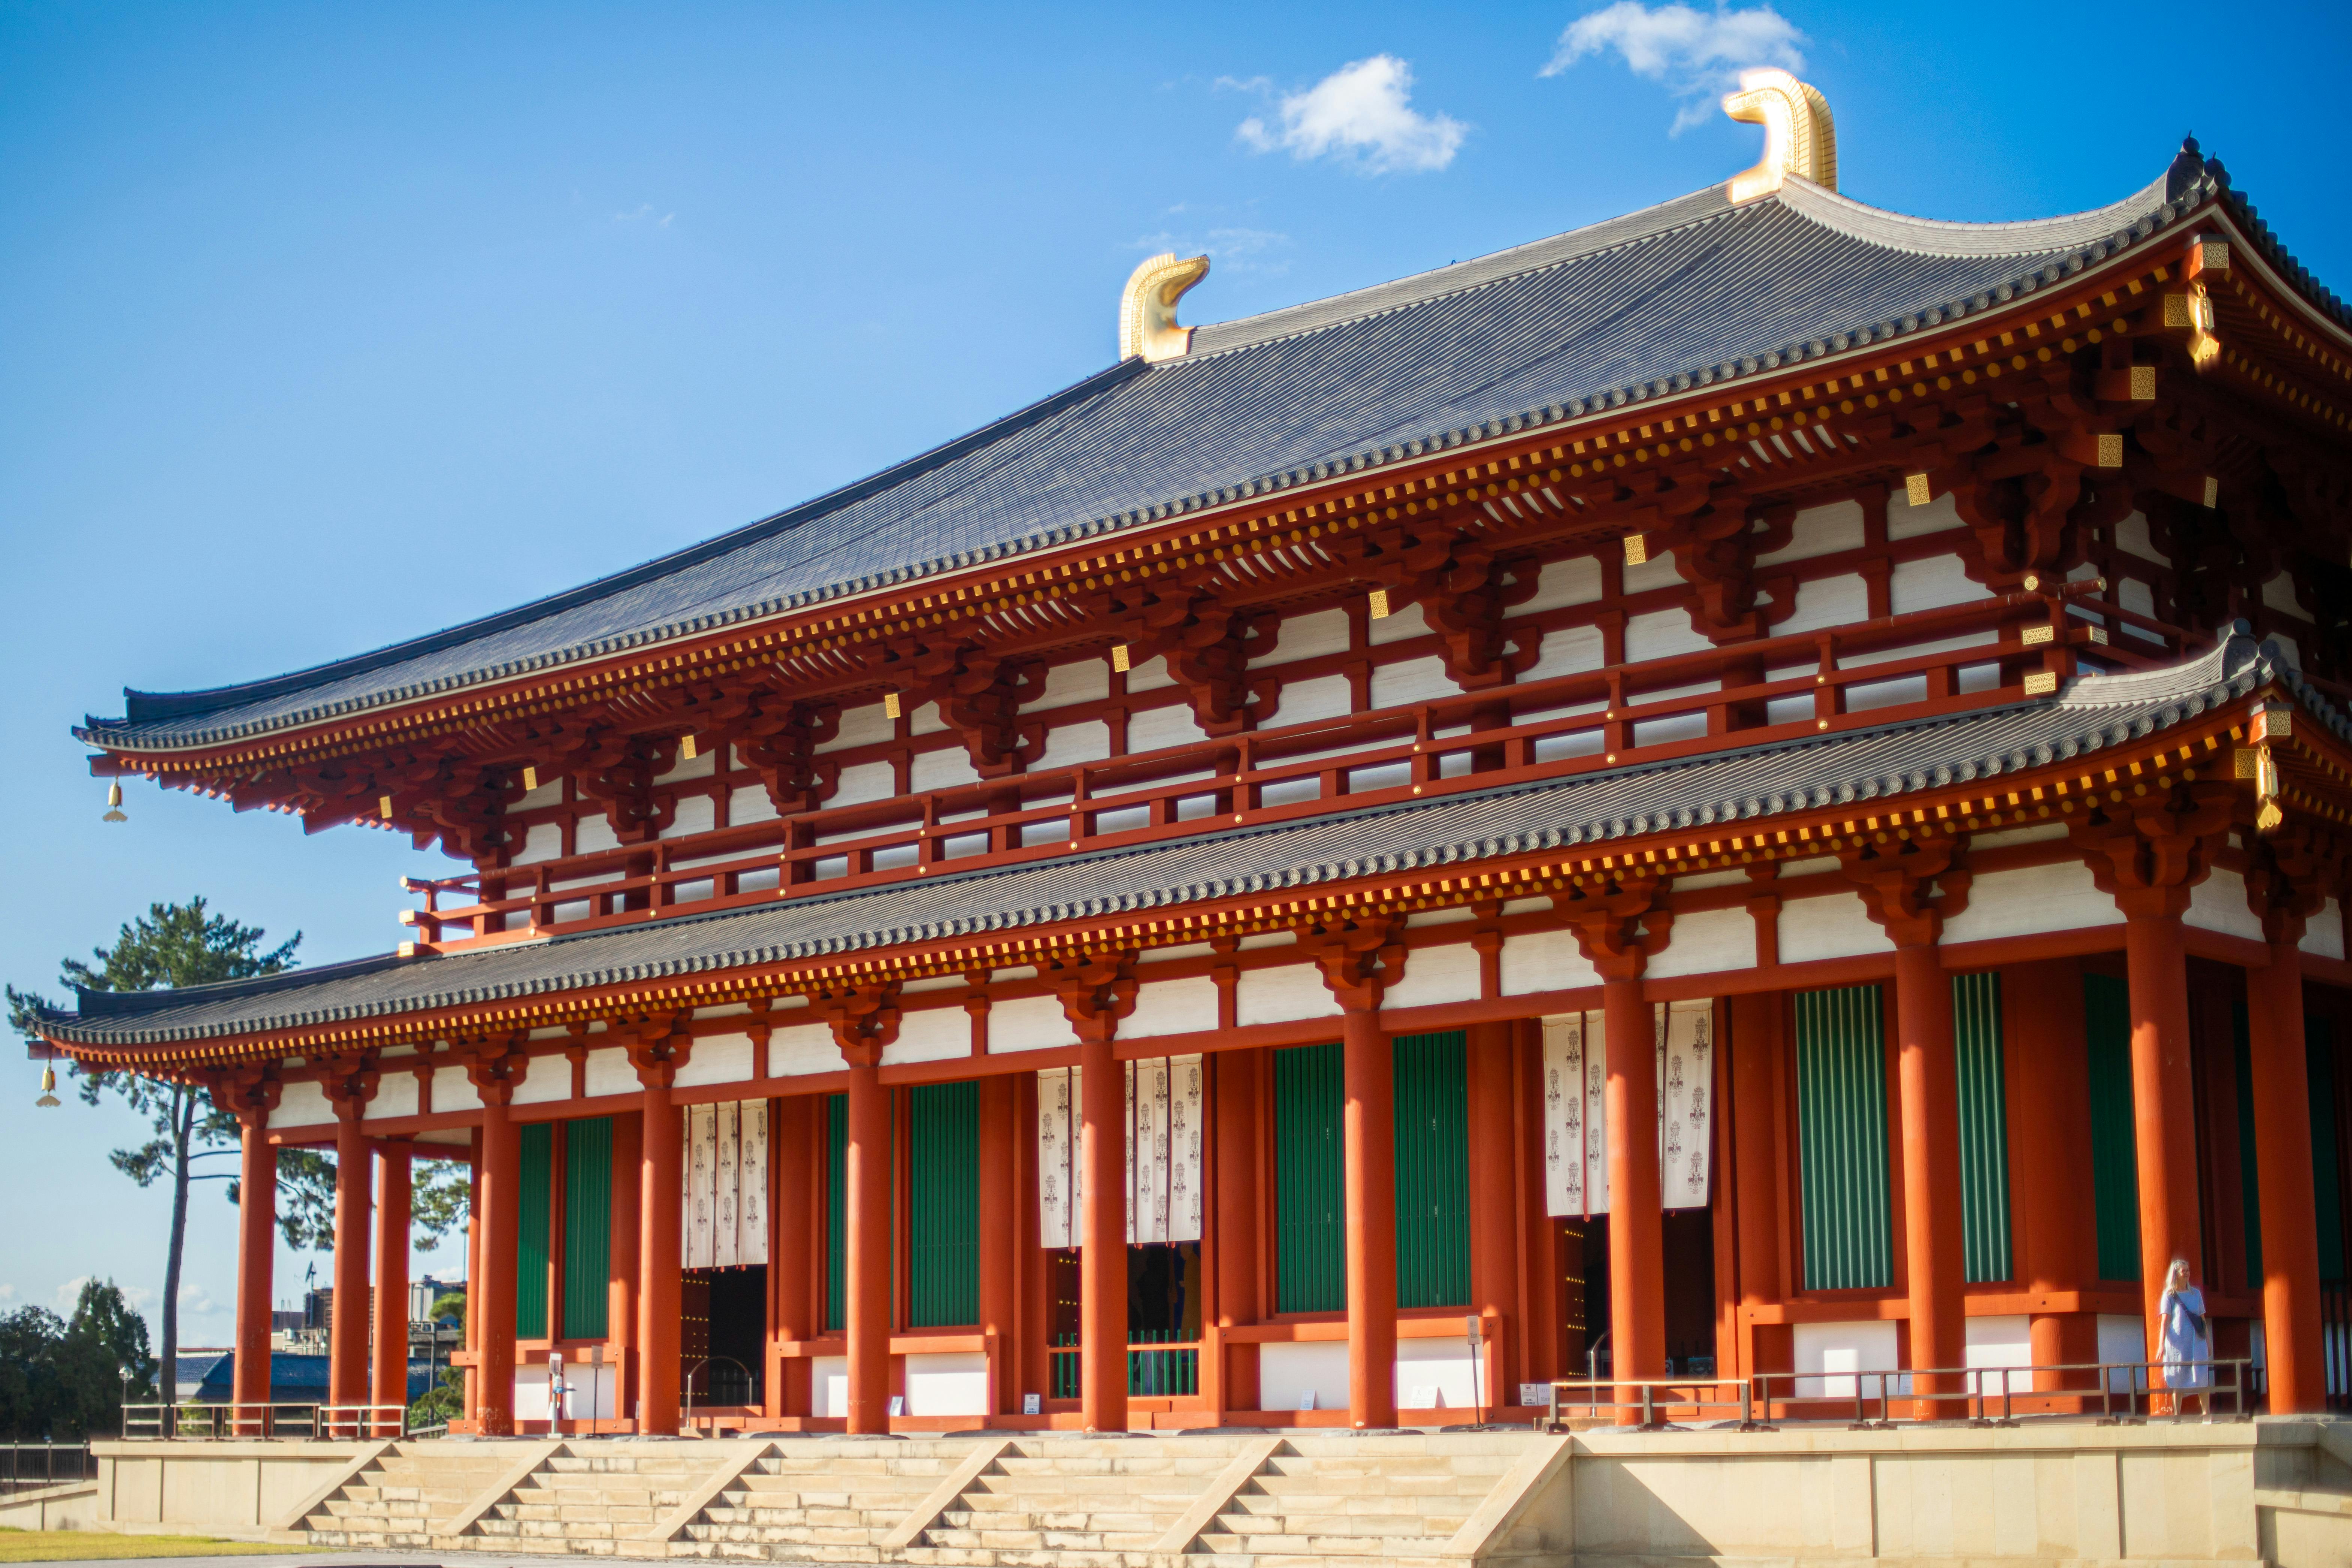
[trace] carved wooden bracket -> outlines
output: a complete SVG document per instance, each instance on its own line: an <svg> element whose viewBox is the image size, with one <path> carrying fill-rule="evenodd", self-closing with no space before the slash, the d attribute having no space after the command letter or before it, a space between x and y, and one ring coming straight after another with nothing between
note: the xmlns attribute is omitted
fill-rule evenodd
<svg viewBox="0 0 2352 1568"><path fill-rule="evenodd" d="M279 1102L283 1086L273 1065L265 1063L246 1063L211 1070L204 1079L216 1110L234 1118L247 1131L260 1131Z"/></svg>
<svg viewBox="0 0 2352 1568"><path fill-rule="evenodd" d="M2178 784L2103 807L2091 822L2070 822L2070 837L2090 865L2096 886L2114 896L2126 915L2178 916L2187 909L2192 887L2207 875L2231 824L2238 791L2229 783L2200 782Z"/></svg>
<svg viewBox="0 0 2352 1568"><path fill-rule="evenodd" d="M363 1115L366 1103L373 1098L378 1086L377 1052L367 1050L310 1056L310 1060L320 1072L320 1089L341 1121L357 1121Z"/></svg>
<svg viewBox="0 0 2352 1568"><path fill-rule="evenodd" d="M895 982L883 984L852 984L811 994L812 1010L828 1025L847 1066L855 1067L878 1067L883 1052L896 1038L902 1015L898 1006L899 985Z"/></svg>
<svg viewBox="0 0 2352 1568"><path fill-rule="evenodd" d="M1972 878L1960 846L1951 839L1896 840L1839 855L1843 874L1860 889L1865 910L1898 947L1929 945L1938 941L1943 922L1966 909Z"/></svg>
<svg viewBox="0 0 2352 1568"><path fill-rule="evenodd" d="M839 764L820 760L815 750L838 733L840 712L837 703L796 700L772 692L748 705L743 715L718 728L719 738L733 746L741 763L756 771L774 809L783 816L817 809L833 794L839 777Z"/></svg>
<svg viewBox="0 0 2352 1568"><path fill-rule="evenodd" d="M862 659L877 676L894 685L908 706L936 701L943 722L964 742L974 768L983 777L998 777L1020 772L1043 746L1043 733L1026 734L1020 721L1021 704L1043 690L1043 667L1039 660L997 655L970 638L927 639L918 634L892 638L885 647Z"/></svg>
<svg viewBox="0 0 2352 1568"><path fill-rule="evenodd" d="M1104 1043L1116 1037L1118 1024L1134 1010L1139 988L1134 971L1136 952L1130 951L1087 955L1079 961L1060 966L1050 978L1067 1020L1083 1042Z"/></svg>
<svg viewBox="0 0 2352 1568"><path fill-rule="evenodd" d="M515 1089L523 1082L530 1064L521 1034L488 1037L459 1047L468 1079L486 1105L509 1105Z"/></svg>
<svg viewBox="0 0 2352 1568"><path fill-rule="evenodd" d="M1657 903L1664 886L1655 876L1618 880L1604 890L1578 890L1570 896L1554 896L1554 911L1575 933L1582 954L1607 981L1639 979L1649 957L1664 949L1669 939L1673 913Z"/></svg>
<svg viewBox="0 0 2352 1568"><path fill-rule="evenodd" d="M1299 935L1300 943L1321 970L1325 983L1343 1009L1351 1012L1378 1010L1386 989L1402 979L1409 952L1402 940L1404 927L1402 920L1371 920L1361 921L1349 921L1309 928Z"/></svg>
<svg viewBox="0 0 2352 1568"><path fill-rule="evenodd" d="M1213 736L1244 731L1258 716L1250 697L1249 661L1273 652L1279 631L1279 617L1267 612L1240 613L1223 601L1209 583L1160 583L1156 597L1117 624L1134 663L1162 656L1171 677L1187 695L1202 732Z"/></svg>
<svg viewBox="0 0 2352 1568"><path fill-rule="evenodd" d="M2263 924L2266 941L2275 945L2295 946L2301 942L2309 918L2343 888L2349 846L2338 836L2306 822L2295 820L2265 836L2242 829L2241 841L2246 858L2244 877L2250 908Z"/></svg>
<svg viewBox="0 0 2352 1568"><path fill-rule="evenodd" d="M1505 628L1508 610L1532 597L1538 584L1534 571L1517 575L1496 561L1492 548L1483 542L1434 531L1407 543L1400 531L1379 541L1387 547L1390 563L1369 572L1391 589L1392 608L1418 602L1429 627L1441 638L1441 658L1449 678L1466 690L1506 684L1539 657L1540 637L1515 636Z"/></svg>

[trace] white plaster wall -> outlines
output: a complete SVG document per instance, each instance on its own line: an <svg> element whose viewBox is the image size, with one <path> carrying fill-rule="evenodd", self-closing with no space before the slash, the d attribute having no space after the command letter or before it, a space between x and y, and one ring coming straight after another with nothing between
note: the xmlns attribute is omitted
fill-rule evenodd
<svg viewBox="0 0 2352 1568"><path fill-rule="evenodd" d="M1050 994L996 1001L992 1006L989 1026L989 1054L994 1055L1076 1045L1076 1037L1057 997Z"/></svg>
<svg viewBox="0 0 2352 1568"><path fill-rule="evenodd" d="M520 812L559 804L563 800L564 779L557 775L549 779L523 795L511 809Z"/></svg>
<svg viewBox="0 0 2352 1568"><path fill-rule="evenodd" d="M1794 519L1790 542L1785 548L1755 558L1759 567L1862 547L1864 542L1864 515L1859 502L1848 500L1800 510Z"/></svg>
<svg viewBox="0 0 2352 1568"><path fill-rule="evenodd" d="M730 826L740 826L774 819L779 816L764 785L755 784L733 789L729 797L729 821Z"/></svg>
<svg viewBox="0 0 2352 1568"><path fill-rule="evenodd" d="M380 1119L415 1115L418 1108L418 1087L415 1075L410 1070L394 1070L388 1068L380 1074L376 1093L365 1108L365 1119Z"/></svg>
<svg viewBox="0 0 2352 1568"><path fill-rule="evenodd" d="M1519 615L1597 601L1601 595L1601 564L1596 556L1586 555L1549 563L1540 569L1537 591L1526 604L1517 607L1510 613Z"/></svg>
<svg viewBox="0 0 2352 1568"><path fill-rule="evenodd" d="M559 823L546 822L532 826L526 832L523 846L511 858L510 864L519 866L555 858L561 855L562 826Z"/></svg>
<svg viewBox="0 0 2352 1568"><path fill-rule="evenodd" d="M1790 963L1893 951L1891 942L1875 923L1871 921L1858 894L1841 894L1789 900L1784 904L1777 921L1780 961Z"/></svg>
<svg viewBox="0 0 2352 1568"><path fill-rule="evenodd" d="M1105 700L1109 695L1109 665L1102 658L1091 658L1054 666L1048 672L1042 693L1024 707L1030 710L1045 710L1081 702Z"/></svg>
<svg viewBox="0 0 2352 1568"><path fill-rule="evenodd" d="M1965 1319L1965 1365L1971 1368L2024 1368L2032 1365L2029 1317L2024 1314L1971 1317ZM2031 1393L2032 1379L2029 1373L2007 1379L1987 1378L1982 1385L1986 1393L1998 1393L2006 1381L2013 1393Z"/></svg>
<svg viewBox="0 0 2352 1568"><path fill-rule="evenodd" d="M1349 678L1344 675L1337 674L1286 684L1280 692L1276 710L1268 722L1268 727L1284 726L1345 715L1351 711Z"/></svg>
<svg viewBox="0 0 2352 1568"><path fill-rule="evenodd" d="M1140 985L1134 1012L1119 1024L1118 1037L1129 1038L1213 1030L1218 1026L1218 990L1215 981L1206 975Z"/></svg>
<svg viewBox="0 0 2352 1568"><path fill-rule="evenodd" d="M1559 629L1545 633L1537 661L1517 679L1524 683L1568 674L1599 670L1603 663L1603 644L1601 631L1595 626L1583 626Z"/></svg>
<svg viewBox="0 0 2352 1568"><path fill-rule="evenodd" d="M1156 656L1150 658L1133 665L1127 676L1127 690L1129 695L1163 689L1175 683L1169 673L1164 657Z"/></svg>
<svg viewBox="0 0 2352 1568"><path fill-rule="evenodd" d="M1459 694L1460 689L1446 673L1441 658L1433 656L1376 667L1370 676L1370 705L1376 709L1443 699Z"/></svg>
<svg viewBox="0 0 2352 1568"><path fill-rule="evenodd" d="M660 832L659 837L668 839L709 832L716 826L715 803L709 795L698 795L682 797L677 802L671 824Z"/></svg>
<svg viewBox="0 0 2352 1568"><path fill-rule="evenodd" d="M948 727L937 702L927 702L915 707L908 715L908 729L910 736L922 736L941 731Z"/></svg>
<svg viewBox="0 0 2352 1568"><path fill-rule="evenodd" d="M817 746L819 753L889 740L895 732L895 723L888 718L881 702L873 702L842 712L835 739Z"/></svg>
<svg viewBox="0 0 2352 1568"><path fill-rule="evenodd" d="M1350 647L1347 611L1334 608L1309 615L1287 616L1281 625L1276 650L1264 661L1252 661L1270 668L1298 659L1345 652Z"/></svg>
<svg viewBox="0 0 2352 1568"><path fill-rule="evenodd" d="M1408 1007L1478 1000L1482 994L1479 955L1468 942L1459 942L1414 950L1410 952L1402 982L1386 988L1382 1000L1383 1007Z"/></svg>
<svg viewBox="0 0 2352 1568"><path fill-rule="evenodd" d="M1794 608L1787 618L1773 625L1770 634L1777 637L1849 625L1869 619L1867 582L1858 574L1848 574L1801 583L1796 588Z"/></svg>
<svg viewBox="0 0 2352 1568"><path fill-rule="evenodd" d="M432 1104L436 1114L479 1109L482 1102L465 1068L457 1066L446 1066L435 1068L432 1089ZM281 1124L282 1117L273 1115L272 1125Z"/></svg>
<svg viewBox="0 0 2352 1568"><path fill-rule="evenodd" d="M2346 956L2342 911L2339 900L2330 898L2322 908L2310 917L2299 946L2303 952L2331 959L2342 960Z"/></svg>
<svg viewBox="0 0 2352 1568"><path fill-rule="evenodd" d="M817 1416L846 1416L847 1396L846 1356L819 1356L812 1358L812 1414Z"/></svg>
<svg viewBox="0 0 2352 1568"><path fill-rule="evenodd" d="M722 1034L696 1039L685 1066L677 1070L673 1081L679 1087L740 1082L751 1079L754 1074L752 1042L747 1034Z"/></svg>
<svg viewBox="0 0 2352 1568"><path fill-rule="evenodd" d="M1110 756L1110 728L1106 721L1092 721L1080 723L1061 725L1047 731L1047 742L1035 764L1041 770L1103 760Z"/></svg>
<svg viewBox="0 0 2352 1568"><path fill-rule="evenodd" d="M884 1065L944 1059L970 1055L971 1040L971 1017L961 1005L909 1010L903 1012L897 1039L882 1052Z"/></svg>
<svg viewBox="0 0 2352 1568"><path fill-rule="evenodd" d="M1368 619L1368 642L1374 647L1427 635L1429 628L1423 605L1417 603L1399 608L1389 616Z"/></svg>
<svg viewBox="0 0 2352 1568"><path fill-rule="evenodd" d="M1935 499L1925 506L1912 507L1902 498L1891 498L1887 511L1887 534L1890 541L1897 541L1963 526L1952 496L1948 493Z"/></svg>
<svg viewBox="0 0 2352 1568"><path fill-rule="evenodd" d="M715 770L718 752L705 749L693 758L681 760L667 771L656 776L655 784L668 784L711 776Z"/></svg>
<svg viewBox="0 0 2352 1568"><path fill-rule="evenodd" d="M1890 608L1895 614L1972 603L1990 597L1990 591L1968 576L1959 556L1937 555L1895 564L1890 578Z"/></svg>
<svg viewBox="0 0 2352 1568"><path fill-rule="evenodd" d="M979 1415L987 1414L988 1374L984 1352L910 1352L904 1357L905 1411L909 1415Z"/></svg>
<svg viewBox="0 0 2352 1568"><path fill-rule="evenodd" d="M640 1092L642 1086L628 1060L626 1051L618 1046L591 1049L585 1064L585 1087L587 1095L593 1097L614 1094Z"/></svg>
<svg viewBox="0 0 2352 1568"><path fill-rule="evenodd" d="M1206 738L1189 702L1182 702L1133 713L1129 719L1128 752L1133 754L1194 742Z"/></svg>
<svg viewBox="0 0 2352 1568"><path fill-rule="evenodd" d="M2115 538L2117 548L2147 561L2168 564L2168 556L2154 546L2148 522L2144 514L2134 510L2116 525Z"/></svg>
<svg viewBox="0 0 2352 1568"><path fill-rule="evenodd" d="M574 825L574 853L583 855L618 847L619 842L607 818L601 810L592 809L579 817Z"/></svg>
<svg viewBox="0 0 2352 1568"><path fill-rule="evenodd" d="M949 788L978 781L980 775L972 766L968 750L960 742L939 750L916 754L911 761L909 777L911 788L916 792Z"/></svg>
<svg viewBox="0 0 2352 1568"><path fill-rule="evenodd" d="M1582 954L1573 934L1566 930L1510 935L1506 940L1499 962L1501 991L1507 995L1599 985L1600 974Z"/></svg>
<svg viewBox="0 0 2352 1568"><path fill-rule="evenodd" d="M332 1122L335 1118L320 1086L317 1082L303 1081L283 1084L278 1105L269 1113L269 1125L273 1127L301 1127ZM439 1082L436 1077L436 1109L442 1105L438 1096Z"/></svg>
<svg viewBox="0 0 2352 1568"><path fill-rule="evenodd" d="M1634 594L1660 588L1683 586L1683 582L1670 552L1656 554L1640 564L1625 564L1621 571L1624 593Z"/></svg>
<svg viewBox="0 0 2352 1568"><path fill-rule="evenodd" d="M1667 946L1646 963L1645 973L1661 978L1750 969L1756 964L1756 920L1742 907L1679 914L1673 922Z"/></svg>
<svg viewBox="0 0 2352 1568"><path fill-rule="evenodd" d="M1472 1409L1477 1399L1475 1365L1466 1335L1406 1339L1397 1341L1394 1396L1400 1408L1424 1409Z"/></svg>
<svg viewBox="0 0 2352 1568"><path fill-rule="evenodd" d="M1272 1342L1260 1345L1260 1408L1268 1410L1335 1409L1345 1411L1349 1406L1349 1347L1344 1341Z"/></svg>
<svg viewBox="0 0 2352 1568"><path fill-rule="evenodd" d="M876 761L846 767L842 772L835 793L826 802L827 806L842 806L890 798L895 794L893 767L888 762Z"/></svg>
<svg viewBox="0 0 2352 1568"><path fill-rule="evenodd" d="M1308 963L1241 972L1238 978L1236 1007L1238 1024L1244 1026L1335 1016L1339 1010L1316 965Z"/></svg>
<svg viewBox="0 0 2352 1568"><path fill-rule="evenodd" d="M511 1098L514 1104L547 1103L571 1099L572 1074L570 1062L561 1054L533 1055L524 1080L516 1087Z"/></svg>
<svg viewBox="0 0 2352 1568"><path fill-rule="evenodd" d="M1978 874L1971 884L1968 909L1943 922L1942 942L1952 943L2118 924L2124 920L2112 897L2097 889L2088 867L2077 859L2046 865Z"/></svg>
<svg viewBox="0 0 2352 1568"><path fill-rule="evenodd" d="M776 1028L771 1034L768 1055L769 1072L772 1077L824 1073L843 1069L845 1063L829 1025L819 1023Z"/></svg>
<svg viewBox="0 0 2352 1568"><path fill-rule="evenodd" d="M1898 1366L1896 1325L1892 1321L1870 1320L1823 1323L1801 1323L1793 1326L1794 1371L1801 1374L1822 1374L1817 1379L1801 1375L1796 1383L1795 1398L1853 1398L1857 1392L1856 1373L1892 1371ZM1880 1389L1878 1378L1863 1380L1860 1392L1874 1396Z"/></svg>
<svg viewBox="0 0 2352 1568"><path fill-rule="evenodd" d="M2145 1361L2148 1355L2144 1318L2128 1314L2101 1314L2096 1321L2097 1360L2103 1363L2126 1366ZM2134 1386L2135 1374L2127 1371L2108 1373L2109 1386L2120 1392Z"/></svg>
<svg viewBox="0 0 2352 1568"><path fill-rule="evenodd" d="M2191 889L2190 904L2182 920L2188 925L2260 942L2265 940L2262 924L2250 907L2243 876L2237 871L2217 867Z"/></svg>
<svg viewBox="0 0 2352 1568"><path fill-rule="evenodd" d="M1678 607L1628 617L1625 632L1626 659L1630 663L1712 649L1713 644L1704 636L1693 628L1687 610Z"/></svg>

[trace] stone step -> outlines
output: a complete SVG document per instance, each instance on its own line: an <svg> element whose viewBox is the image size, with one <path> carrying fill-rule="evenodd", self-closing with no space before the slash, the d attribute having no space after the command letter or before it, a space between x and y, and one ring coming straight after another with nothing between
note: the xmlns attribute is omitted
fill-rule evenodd
<svg viewBox="0 0 2352 1568"><path fill-rule="evenodd" d="M1159 1538L1158 1531L1097 1531L1082 1529L979 1529L939 1527L925 1533L928 1543L937 1548L1000 1551L1087 1551L1091 1552L1130 1551L1147 1553Z"/></svg>
<svg viewBox="0 0 2352 1568"><path fill-rule="evenodd" d="M1112 1497L1076 1495L1065 1496L1043 1491L1027 1493L1005 1494L973 1489L963 1492L954 1506L975 1512L993 1514L1038 1513L1140 1516L1175 1516L1195 1500L1190 1493L1158 1493Z"/></svg>
<svg viewBox="0 0 2352 1568"><path fill-rule="evenodd" d="M1378 1517L1466 1513L1484 1494L1357 1496L1325 1494L1294 1494L1268 1495L1245 1491L1233 1498L1225 1512L1236 1516L1275 1517L1306 1515Z"/></svg>
<svg viewBox="0 0 2352 1568"><path fill-rule="evenodd" d="M1072 1530L1097 1532L1108 1531L1157 1535L1175 1521L1180 1510L1162 1512L1093 1511L1059 1510L974 1510L959 1506L943 1510L933 1531L948 1528L987 1531Z"/></svg>
<svg viewBox="0 0 2352 1568"><path fill-rule="evenodd" d="M1447 1543L1445 1537L1413 1538L1289 1535L1263 1535L1245 1538L1207 1533L1200 1542L1220 1559L1253 1558L1255 1568L1275 1568L1275 1564L1289 1563L1306 1568L1325 1558L1431 1558L1442 1555Z"/></svg>

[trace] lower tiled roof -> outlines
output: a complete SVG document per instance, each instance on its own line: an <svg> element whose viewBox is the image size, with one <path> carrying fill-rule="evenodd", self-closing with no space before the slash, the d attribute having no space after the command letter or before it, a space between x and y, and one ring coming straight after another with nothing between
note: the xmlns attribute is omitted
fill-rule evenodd
<svg viewBox="0 0 2352 1568"><path fill-rule="evenodd" d="M2299 681L2274 645L2235 634L2211 651L2157 671L2078 679L2055 696L1978 711L1406 804L1343 811L1301 823L1204 834L1175 843L1068 856L1039 864L960 875L484 950L402 960L385 957L178 992L85 994L80 1013L48 1015L44 1031L60 1042L133 1046L226 1037L883 950L897 944L969 938L1085 919L1118 917L1254 894L1276 895L1369 876L1449 867L1711 825L1735 826L1822 807L1881 801L2011 774L2125 745L2284 679L2338 732L2352 734L2352 721Z"/></svg>

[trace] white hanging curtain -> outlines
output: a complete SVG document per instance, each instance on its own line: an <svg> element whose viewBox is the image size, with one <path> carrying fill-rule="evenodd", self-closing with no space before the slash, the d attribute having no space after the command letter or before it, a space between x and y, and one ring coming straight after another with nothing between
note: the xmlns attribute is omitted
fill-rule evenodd
<svg viewBox="0 0 2352 1568"><path fill-rule="evenodd" d="M1199 1055L1126 1062L1125 1084L1128 1238L1132 1244L1200 1240L1202 1226L1202 1181L1204 1071ZM1040 1244L1052 1249L1082 1246L1082 1186L1079 1164L1081 1068L1042 1069L1039 1075Z"/></svg>
<svg viewBox="0 0 2352 1568"><path fill-rule="evenodd" d="M764 1100L682 1107L685 1161L681 1247L681 1266L692 1268L765 1264L768 1260L765 1191L769 1164L767 1105Z"/></svg>
<svg viewBox="0 0 2352 1568"><path fill-rule="evenodd" d="M1544 1020L1543 1086L1547 1213L1560 1216L1589 1216L1609 1213L1605 1110L1606 1058L1603 1014L1596 1012L1549 1016ZM1668 1210L1706 1207L1708 1202L1713 1104L1714 1002L1705 999L1656 1005L1654 1011L1662 1204Z"/></svg>

